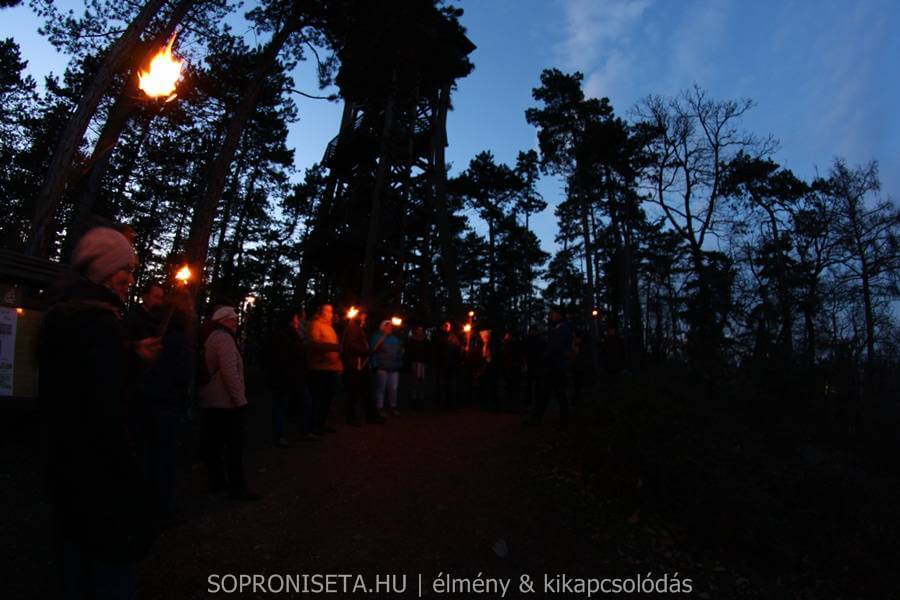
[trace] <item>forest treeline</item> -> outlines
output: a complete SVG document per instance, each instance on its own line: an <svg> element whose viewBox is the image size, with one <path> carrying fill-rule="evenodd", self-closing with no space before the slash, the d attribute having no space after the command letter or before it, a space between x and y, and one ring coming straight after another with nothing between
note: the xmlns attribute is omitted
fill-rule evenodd
<svg viewBox="0 0 900 600"><path fill-rule="evenodd" d="M900 212L880 191L877 162L852 166L837 157L826 173L806 181L775 162L776 140L746 130L741 119L754 107L751 100L716 99L697 86L673 97L651 96L617 114L609 100L586 97L581 74L549 69L541 73L524 119L535 128L540 148L520 152L515 164L503 164L486 148L450 177L443 151L452 140L445 127L455 82L477 67L468 60L474 45L459 22L462 10L431 0L362 3L346 0L260 1L247 10L224 0L87 1L83 14L62 12L49 0L28 0L43 21L42 34L71 60L65 72L37 86L14 39L0 42L0 190L5 208L0 215L2 246L64 261L74 238L98 217L130 224L142 262L136 280L168 279L183 260L203 268L203 298L258 296L260 313L321 299L400 311L427 324L474 307L491 327L522 329L538 320L547 304L562 304L589 334L612 323L626 341L631 367L672 356L813 367L838 359L866 369L896 363ZM316 74L322 88L340 92L317 101L343 103L343 119L319 162L297 174L287 132L302 116L295 99L324 92L298 89L293 76L303 71ZM177 31L176 52L187 60L175 99L150 102L136 87L136 72ZM556 205L558 251L548 256L531 228L534 215L548 206L536 184L545 175L564 183L564 197ZM239 17L254 34L231 30Z"/></svg>

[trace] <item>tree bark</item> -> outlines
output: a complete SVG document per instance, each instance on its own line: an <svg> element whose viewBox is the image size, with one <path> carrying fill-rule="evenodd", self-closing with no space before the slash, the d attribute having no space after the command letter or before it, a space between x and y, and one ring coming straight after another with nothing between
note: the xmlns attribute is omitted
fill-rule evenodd
<svg viewBox="0 0 900 600"><path fill-rule="evenodd" d="M113 78L131 59L133 50L140 40L140 34L168 0L148 0L109 51L86 87L73 113L69 119L57 143L44 181L36 199L27 254L36 256L48 256L50 241L49 228L67 184L72 162L81 143L90 120L93 116L101 99L106 93Z"/></svg>
<svg viewBox="0 0 900 600"><path fill-rule="evenodd" d="M295 14L274 35L260 56L256 69L228 125L221 149L211 166L207 187L203 195L194 210L186 252L188 261L197 274L201 274L206 261L216 210L224 190L229 166L233 160L247 122L257 103L265 79L277 61L278 54L293 33L300 29L303 24Z"/></svg>
<svg viewBox="0 0 900 600"><path fill-rule="evenodd" d="M92 212L113 150L130 120L140 107L138 100L141 93L138 86L137 69L132 69L127 78L124 86L108 114L100 135L95 145L86 171L83 176L76 201L75 214L69 234L69 247L79 237L84 223ZM197 0L182 0L174 8L164 28L157 33L153 39L143 44L136 54L144 56L143 62L148 64L149 50L162 45L170 38L179 24Z"/></svg>
<svg viewBox="0 0 900 600"><path fill-rule="evenodd" d="M450 213L447 204L447 174L445 158L445 148L447 144L446 124L450 98L450 83L445 83L436 95L432 109L432 156L433 164L432 172L434 193L433 197L437 219L439 243L441 248L441 267L448 293L448 310L451 315L462 315L462 299L456 269L456 255L451 228Z"/></svg>

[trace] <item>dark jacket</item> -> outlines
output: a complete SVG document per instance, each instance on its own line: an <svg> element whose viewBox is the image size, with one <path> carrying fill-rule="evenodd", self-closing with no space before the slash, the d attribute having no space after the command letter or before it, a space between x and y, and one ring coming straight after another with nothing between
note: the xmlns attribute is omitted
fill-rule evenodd
<svg viewBox="0 0 900 600"><path fill-rule="evenodd" d="M499 355L499 362L500 368L506 376L510 377L521 376L523 359L522 346L518 339L514 337L510 340L504 339L501 343Z"/></svg>
<svg viewBox="0 0 900 600"><path fill-rule="evenodd" d="M571 325L568 321L562 320L555 324L550 330L548 336L548 342L546 350L546 360L549 367L556 370L568 370L572 368L573 358L573 333Z"/></svg>
<svg viewBox="0 0 900 600"><path fill-rule="evenodd" d="M460 360L461 345L459 339L454 332L449 332L439 331L435 337L434 348L434 352L435 364L438 369L449 370L455 369L459 366Z"/></svg>
<svg viewBox="0 0 900 600"><path fill-rule="evenodd" d="M546 345L546 341L542 333L532 333L528 335L525 346L525 358L527 371L532 376L540 375L546 368L545 359Z"/></svg>
<svg viewBox="0 0 900 600"><path fill-rule="evenodd" d="M410 337L406 344L406 358L411 363L429 363L429 356L428 352L429 344L428 340L424 338L420 339Z"/></svg>
<svg viewBox="0 0 900 600"><path fill-rule="evenodd" d="M48 474L50 493L62 535L76 543L97 559L110 562L130 562L143 557L153 540L151 495L142 460L144 446L140 424L141 416L134 398L134 372L137 360L125 338L120 317L123 305L110 290L81 279L69 287L44 317L39 350L40 372L40 403L48 425Z"/></svg>
<svg viewBox="0 0 900 600"><path fill-rule="evenodd" d="M365 332L358 321L351 321L347 326L346 330L343 336L342 352L341 357L344 365L345 371L359 371L363 368L363 364L371 355L369 344Z"/></svg>
<svg viewBox="0 0 900 600"><path fill-rule="evenodd" d="M183 328L170 326L161 341L162 347L157 360L146 369L143 379L143 389L147 399L152 407L182 412L186 407L191 385L193 384L195 360L195 350L192 341L195 337Z"/></svg>
<svg viewBox="0 0 900 600"><path fill-rule="evenodd" d="M307 351L304 339L293 327L283 327L273 332L269 340L266 355L266 367L271 385L275 386L281 389L292 389L305 384L307 371Z"/></svg>
<svg viewBox="0 0 900 600"><path fill-rule="evenodd" d="M156 337L160 335L159 329L161 325L161 321L159 311L149 311L142 305L135 305L125 315L123 319L123 328L126 339L131 340L139 340L151 337Z"/></svg>

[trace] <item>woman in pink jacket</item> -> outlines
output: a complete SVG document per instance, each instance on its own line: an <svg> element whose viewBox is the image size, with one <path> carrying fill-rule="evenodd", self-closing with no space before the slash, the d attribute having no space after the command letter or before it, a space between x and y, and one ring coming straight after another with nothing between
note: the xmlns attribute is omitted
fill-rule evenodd
<svg viewBox="0 0 900 600"><path fill-rule="evenodd" d="M200 404L204 409L206 440L206 457L209 473L210 491L214 493L227 490L233 498L241 500L255 500L261 497L250 491L245 480L243 467L244 425L247 401L245 391L243 362L235 338L238 318L234 308L225 306L216 310L212 317L214 328L203 344L202 350L209 381L199 389Z"/></svg>

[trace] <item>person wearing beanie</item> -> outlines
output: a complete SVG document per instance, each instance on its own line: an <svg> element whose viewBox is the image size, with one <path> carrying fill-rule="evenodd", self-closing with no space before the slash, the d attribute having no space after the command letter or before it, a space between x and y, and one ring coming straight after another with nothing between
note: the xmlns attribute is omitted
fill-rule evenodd
<svg viewBox="0 0 900 600"><path fill-rule="evenodd" d="M145 442L135 398L136 373L142 361L151 362L159 351L158 337L126 342L121 319L137 260L130 242L114 228L92 228L81 238L72 255L72 276L45 315L41 331L38 357L40 366L39 401L46 417L49 495L53 510L62 589L64 597L134 597L136 563L147 553L154 537L151 493L143 458Z"/></svg>
<svg viewBox="0 0 900 600"><path fill-rule="evenodd" d="M200 403L204 411L206 458L209 474L210 491L216 493L227 489L232 497L239 500L258 500L260 496L250 491L245 478L243 464L243 451L245 440L245 425L247 400L245 392L244 367L235 337L239 316L231 306L222 306L212 314L213 329L203 344L203 357L210 380L199 389Z"/></svg>

